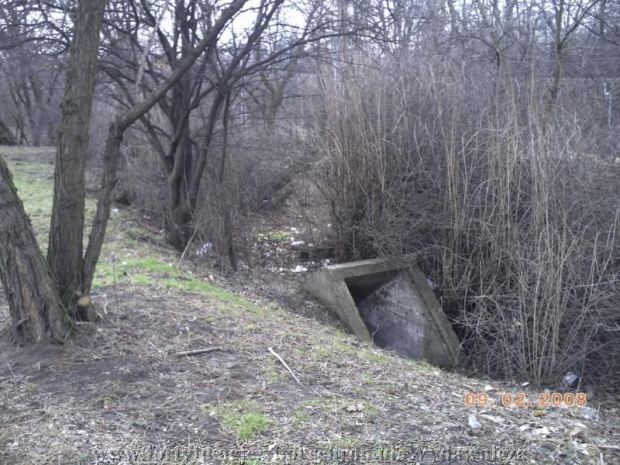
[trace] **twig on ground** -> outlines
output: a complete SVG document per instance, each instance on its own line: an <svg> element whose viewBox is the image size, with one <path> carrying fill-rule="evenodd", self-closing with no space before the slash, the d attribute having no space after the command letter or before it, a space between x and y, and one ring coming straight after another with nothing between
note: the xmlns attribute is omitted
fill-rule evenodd
<svg viewBox="0 0 620 465"><path fill-rule="evenodd" d="M607 450L609 450L620 451L620 446L612 445L608 445L594 444L594 446L600 449Z"/></svg>
<svg viewBox="0 0 620 465"><path fill-rule="evenodd" d="M176 354L178 357L199 355L201 354L208 353L216 351L221 351L224 349L221 347L209 347L211 348L206 348L198 349L187 351L180 352Z"/></svg>
<svg viewBox="0 0 620 465"><path fill-rule="evenodd" d="M270 347L268 349L282 364L289 372L293 377L297 383L297 384L302 385L300 381L285 361Z"/></svg>

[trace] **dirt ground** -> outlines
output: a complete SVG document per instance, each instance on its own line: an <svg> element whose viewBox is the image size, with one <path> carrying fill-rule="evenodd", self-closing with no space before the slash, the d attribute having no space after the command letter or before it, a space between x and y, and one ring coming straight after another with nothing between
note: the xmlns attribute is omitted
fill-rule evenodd
<svg viewBox="0 0 620 465"><path fill-rule="evenodd" d="M17 347L11 341L9 330L0 340L0 464L169 464L366 463L513 463L620 464L620 414L617 396L601 388L588 394L587 407L537 407L540 391L513 381L504 383L475 379L403 358L361 342L345 333L331 313L298 290L305 272L292 271L300 264L289 236L303 236L293 216L279 221L276 216L257 226L256 259L269 258L261 266L272 270L241 274L227 281L205 266L183 262L160 241L155 232L140 227L126 211L114 214L93 297L102 321L77 325L75 337L63 346ZM42 179L41 156L5 153L11 167ZM502 393L526 394L525 406L503 407ZM10 324L3 295L0 299L0 330ZM487 405L466 406L469 393ZM196 355L184 355L185 351L209 349ZM307 269L321 264L302 264Z"/></svg>

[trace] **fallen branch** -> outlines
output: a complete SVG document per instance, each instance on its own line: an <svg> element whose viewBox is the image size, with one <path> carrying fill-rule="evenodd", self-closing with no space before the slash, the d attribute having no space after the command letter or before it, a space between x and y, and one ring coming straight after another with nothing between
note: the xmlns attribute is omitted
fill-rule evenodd
<svg viewBox="0 0 620 465"><path fill-rule="evenodd" d="M270 347L268 349L282 364L289 372L293 377L297 383L297 384L302 385L300 381L285 361Z"/></svg>
<svg viewBox="0 0 620 465"><path fill-rule="evenodd" d="M206 348L198 349L187 351L180 352L176 354L178 357L199 355L201 354L208 353L216 351L221 351L224 349L221 347L209 347L211 348Z"/></svg>
<svg viewBox="0 0 620 465"><path fill-rule="evenodd" d="M607 450L609 450L620 451L620 446L610 445L606 445L594 444L594 446L600 449Z"/></svg>

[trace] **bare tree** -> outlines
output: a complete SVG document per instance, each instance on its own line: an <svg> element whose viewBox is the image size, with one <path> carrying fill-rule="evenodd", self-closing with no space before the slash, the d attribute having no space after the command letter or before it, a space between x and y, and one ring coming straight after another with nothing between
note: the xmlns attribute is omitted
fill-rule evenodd
<svg viewBox="0 0 620 465"><path fill-rule="evenodd" d="M162 83L151 92L144 99L130 105L128 109L118 116L109 129L104 152L105 164L100 195L93 225L89 238L88 246L85 253L82 270L83 276L83 293L88 294L91 288L96 264L100 255L113 197L114 188L118 180L117 175L117 169L121 145L126 130L145 115L181 80L200 56L205 52L207 56L212 53L223 30L246 4L248 0L235 0L225 8L213 22L197 45L186 52L175 68Z"/></svg>
<svg viewBox="0 0 620 465"><path fill-rule="evenodd" d="M256 76L269 94L269 103L264 107L266 116L273 121L276 112L282 101L284 89L294 71L296 58L303 54L304 45L341 34L334 27L334 20L315 17L320 3L311 7L304 26L288 27L278 20L278 16L284 4L283 0L261 1L254 11L252 24L241 33L230 30L230 38L220 40L201 60L194 69L187 73L157 105L158 117L144 114L140 120L167 177L168 205L169 218L165 225L167 240L180 251L188 245L196 210L196 204L209 160L214 159L214 139L219 129L226 124L227 111L240 87L248 88L248 83ZM182 1L175 3L173 29L167 32L158 19L161 11L144 2L136 2L134 12L143 11L144 17L137 15L131 24L139 24L141 20L155 29L157 43L145 46L140 43L136 29L127 31L126 37L114 46L104 64L104 70L122 93L115 99L128 107L135 100L136 90L147 93L167 79L162 69L174 72L196 41L202 23L198 19L209 22L213 11L201 3ZM218 171L211 180L219 183L226 166L226 151L223 149ZM203 125L191 125L198 110L204 111L207 116ZM287 70L274 80L277 64L286 63ZM135 66L138 56L143 66Z"/></svg>
<svg viewBox="0 0 620 465"><path fill-rule="evenodd" d="M78 7L66 81L65 92L62 104L62 120L58 133L58 141L55 170L54 197L47 258L52 273L56 278L62 303L69 309L75 308L75 302L83 293L82 270L85 191L85 176L90 120L96 74L96 65L99 46L99 38L106 0L81 0Z"/></svg>
<svg viewBox="0 0 620 465"><path fill-rule="evenodd" d="M598 0L577 1L563 0L552 0L553 16L549 17L548 25L553 34L553 42L555 54L555 60L552 82L550 86L545 108L545 117L548 121L551 117L552 111L557 101L560 89L561 79L564 74L564 68L569 46L569 42L583 21L598 2Z"/></svg>
<svg viewBox="0 0 620 465"><path fill-rule="evenodd" d="M26 342L40 342L51 338L61 340L67 336L71 321L75 316L76 297L89 295L96 264L100 253L109 216L113 190L116 183L116 170L121 142L127 128L152 108L183 76L204 51L214 46L220 33L247 1L237 0L224 9L200 42L186 54L174 71L156 90L118 117L110 127L105 152L105 166L100 197L86 252L82 256L82 230L84 222L84 175L89 117L93 93L100 28L105 0L83 0L79 4L70 54L65 98L63 102L63 123L61 127L55 177L55 196L50 235L49 269L41 255L31 227L11 181L10 173L3 162L0 172L0 206L4 220L0 228L1 252L0 276L7 294L14 325L20 328L19 336ZM49 275L52 269L54 278ZM68 304L71 311L66 310Z"/></svg>
<svg viewBox="0 0 620 465"><path fill-rule="evenodd" d="M64 78L65 62L64 58L68 42L53 32L50 27L44 26L45 21L32 3L15 0L11 0L0 12L0 97L4 101L0 111L0 117L12 127L18 142L37 146L43 143L53 143L55 139L54 131L59 119L57 107L62 94L57 90ZM63 15L56 15L56 21L62 21Z"/></svg>

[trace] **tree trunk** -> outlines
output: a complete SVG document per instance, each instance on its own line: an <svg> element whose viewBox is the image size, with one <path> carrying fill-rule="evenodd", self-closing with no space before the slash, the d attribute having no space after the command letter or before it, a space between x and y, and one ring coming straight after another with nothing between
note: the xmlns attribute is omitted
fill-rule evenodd
<svg viewBox="0 0 620 465"><path fill-rule="evenodd" d="M172 88L205 50L213 47L222 30L248 0L236 0L226 8L201 42L193 49L165 82L145 100L135 105L111 125L106 143L106 160L99 201L85 256L81 256L82 247L84 168L90 110L89 95L92 102L99 29L104 0L82 0L79 5L74 40L82 45L72 44L63 111L63 120L59 138L55 185L54 209L50 237L50 248L55 247L50 254L50 264L64 279L65 287L62 294L78 304L73 292L83 290L86 295L90 290L96 264L100 254L109 217L119 152L125 130L150 109ZM34 233L17 194L6 165L0 160L0 276L8 299L15 330L26 342L37 342L51 338L64 341L69 331L71 322L68 314L64 312L59 293L38 247ZM77 270L69 268L64 261L71 260L80 265ZM73 87L68 84L73 79L91 80L90 89L87 82L74 82ZM62 222L75 219L81 225L72 224L67 226ZM74 68L79 64L89 69L89 73ZM81 47L92 51L92 55L82 53ZM68 164L71 159L77 163L77 167ZM71 192L77 193L78 198L72 198ZM83 110L82 105L88 105L88 111Z"/></svg>
<svg viewBox="0 0 620 465"><path fill-rule="evenodd" d="M8 126L0 119L0 145L7 145L12 146L17 144L14 136Z"/></svg>
<svg viewBox="0 0 620 465"><path fill-rule="evenodd" d="M191 224L192 216L187 206L186 200L182 200L181 202L171 207L170 218L166 225L166 241L178 251L183 251L188 244L191 237Z"/></svg>
<svg viewBox="0 0 620 465"><path fill-rule="evenodd" d="M85 171L88 148L88 136L95 81L100 31L106 0L80 0L75 23L76 27L72 41L66 81L65 93L62 104L62 121L59 129L55 173L54 198L47 259L52 273L56 278L62 303L74 314L75 304L84 291L82 274L83 264L83 239L85 192Z"/></svg>
<svg viewBox="0 0 620 465"><path fill-rule="evenodd" d="M83 284L84 294L88 294L91 287L96 264L100 254L107 225L109 219L114 187L117 181L116 173L121 143L126 130L159 102L166 94L184 75L203 52L211 49L217 41L218 36L224 28L241 9L245 4L247 0L234 0L220 15L218 19L198 45L185 56L166 81L147 98L135 105L111 124L106 142L104 173L94 221L91 231L83 265Z"/></svg>
<svg viewBox="0 0 620 465"><path fill-rule="evenodd" d="M66 317L53 281L44 258L40 250L32 227L17 193L7 166L0 156L0 277L8 300L11 316L14 323L14 333L21 343L39 343L50 339L63 341L69 333Z"/></svg>
<svg viewBox="0 0 620 465"><path fill-rule="evenodd" d="M176 130L181 131L179 140L174 153L174 165L168 183L169 196L170 220L167 225L167 241L178 250L183 250L186 246L191 235L191 219L192 215L189 206L189 201L187 193L192 174L191 170L192 160L191 146L189 142L189 122L187 118L183 118L180 124L183 125Z"/></svg>
<svg viewBox="0 0 620 465"><path fill-rule="evenodd" d="M99 200L98 199L97 207L82 267L83 286L84 294L88 295L91 289L96 265L98 261L103 244L107 223L109 219L113 196L114 188L118 180L116 175L121 146L126 126L119 126L119 122L113 122L110 126L106 142L104 156L104 169Z"/></svg>

